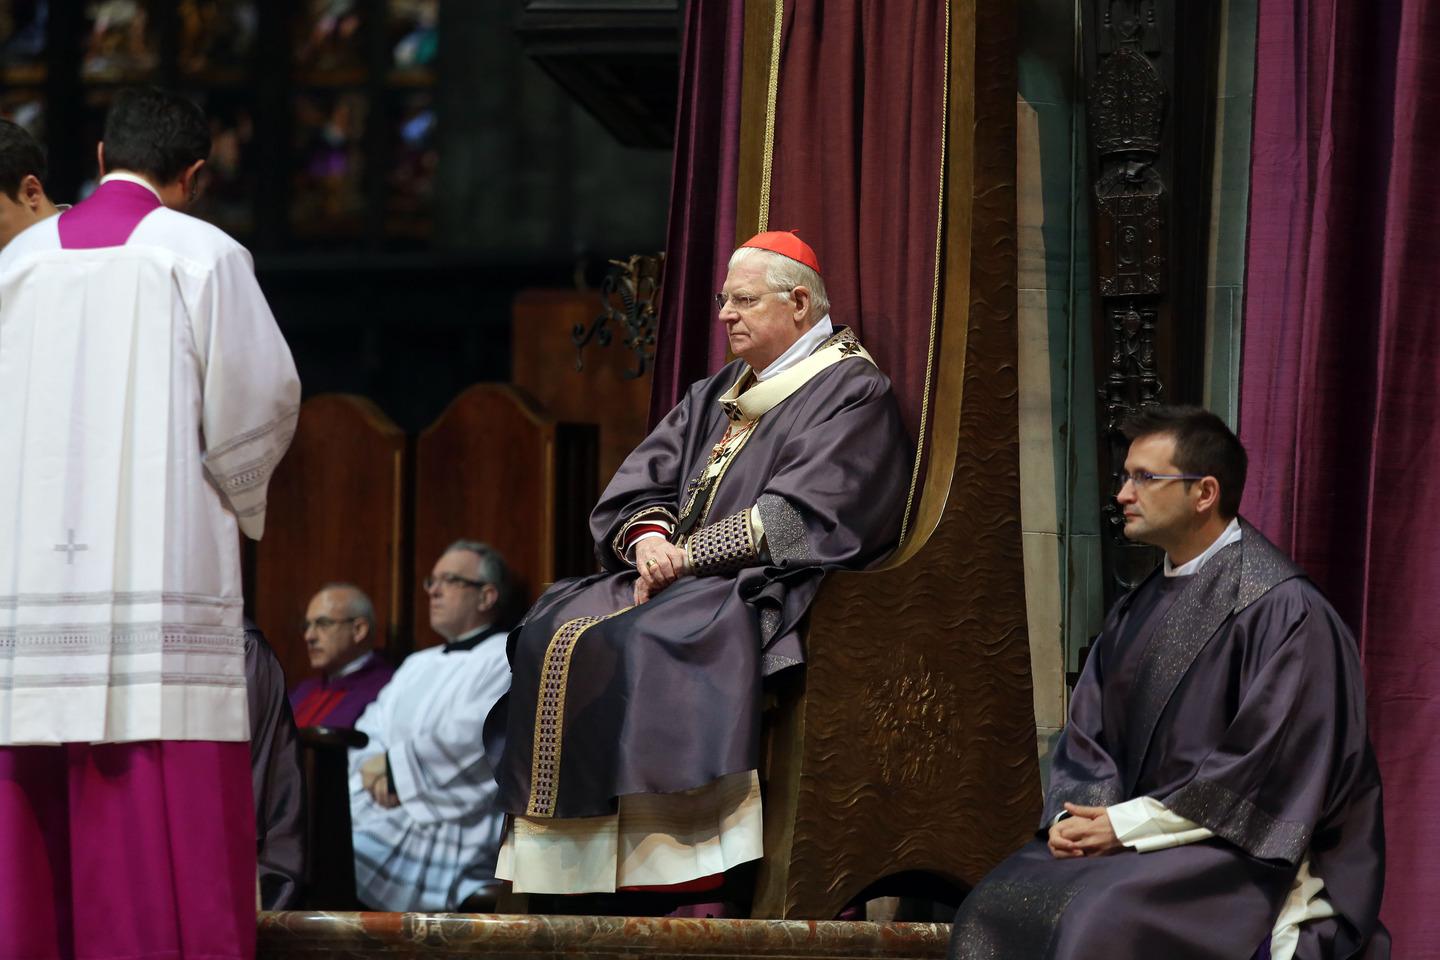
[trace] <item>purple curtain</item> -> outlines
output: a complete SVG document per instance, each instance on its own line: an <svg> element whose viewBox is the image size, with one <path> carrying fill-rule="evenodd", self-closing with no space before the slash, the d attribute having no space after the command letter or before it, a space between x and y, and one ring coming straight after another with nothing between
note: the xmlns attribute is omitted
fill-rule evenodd
<svg viewBox="0 0 1440 960"><path fill-rule="evenodd" d="M1309 571L1357 632L1366 673L1371 731L1384 778L1388 868L1382 919L1392 929L1397 958L1440 958L1440 915L1431 902L1440 885L1440 753L1433 744L1440 722L1440 382L1440 197L1434 182L1440 166L1440 2L1430 0L1260 0L1242 379L1241 434L1253 459L1243 512Z"/></svg>
<svg viewBox="0 0 1440 960"><path fill-rule="evenodd" d="M935 282L945 88L946 0L894 4L873 0L787 0L784 12L768 230L795 229L818 253L836 323L855 327L879 365L894 381L908 431L914 438L919 430ZM726 341L707 296L720 288L734 243L740 83L741 5L694 0L687 20L665 287L651 411L652 423L669 410L689 383L715 370L726 358Z"/></svg>
<svg viewBox="0 0 1440 960"><path fill-rule="evenodd" d="M878 0L798 0L786 3L771 190L769 229L796 229L817 251L836 323L854 327L879 366L892 379L910 438L919 434L936 272L943 134L948 0L915 0L900 4Z"/></svg>
<svg viewBox="0 0 1440 960"><path fill-rule="evenodd" d="M653 426L673 407L689 384L710 374L726 354L726 338L716 319L711 297L723 284L728 257L735 244L744 0L691 0L687 3L682 39L681 68L665 264L649 418Z"/></svg>

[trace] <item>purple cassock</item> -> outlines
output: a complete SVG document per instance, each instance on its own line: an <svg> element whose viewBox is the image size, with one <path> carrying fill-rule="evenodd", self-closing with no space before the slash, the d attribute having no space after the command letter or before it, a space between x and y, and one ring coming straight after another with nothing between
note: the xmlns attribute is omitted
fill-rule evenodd
<svg viewBox="0 0 1440 960"><path fill-rule="evenodd" d="M365 662L352 672L333 677L318 676L308 678L296 686L289 696L297 727L321 726L339 728L352 728L367 706L373 702L394 674L394 668L380 656L371 652Z"/></svg>
<svg viewBox="0 0 1440 960"><path fill-rule="evenodd" d="M1114 607L1072 697L1069 722L1057 746L1039 834L982 880L961 905L952 933L950 960L1114 960L1118 958L1252 958L1266 941L1304 860L1336 914L1301 924L1295 958L1389 957L1389 937L1378 919L1385 863L1380 780L1367 733L1362 673L1354 640L1331 606L1295 564L1242 519L1240 540L1221 549L1192 576L1167 578L1157 572ZM1101 807L1148 795L1214 835L1205 840L1151 852L1068 859L1052 858L1044 837L1065 802Z"/></svg>
<svg viewBox="0 0 1440 960"><path fill-rule="evenodd" d="M828 568L864 566L884 556L898 539L911 459L889 380L869 361L850 332L843 328L820 349L839 349L843 358L819 371L766 412L745 413L748 392L721 402L749 367L737 360L696 385L622 464L590 517L602 573L558 582L545 592L510 638L512 692L489 716L485 732L504 810L520 816L570 818L614 814L620 795L674 793L757 768L762 677L803 662L798 627ZM632 606L636 572L623 555L626 530L648 520L659 520L689 534L697 575L682 577L644 605ZM718 446L738 428L750 433L714 479ZM753 509L763 522L763 549L757 549L746 530Z"/></svg>

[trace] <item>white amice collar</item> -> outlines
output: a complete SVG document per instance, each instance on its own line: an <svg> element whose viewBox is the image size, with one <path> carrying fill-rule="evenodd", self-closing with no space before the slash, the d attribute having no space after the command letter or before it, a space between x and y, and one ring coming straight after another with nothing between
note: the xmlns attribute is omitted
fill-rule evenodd
<svg viewBox="0 0 1440 960"><path fill-rule="evenodd" d="M100 179L100 186L111 181L122 181L141 185L154 194L157 200L162 200L160 193L148 180L138 175L125 171L115 171L107 174Z"/></svg>
<svg viewBox="0 0 1440 960"><path fill-rule="evenodd" d="M348 663L330 675L330 679L336 679L354 674L363 668L375 655L372 651L367 651L363 655Z"/></svg>
<svg viewBox="0 0 1440 960"><path fill-rule="evenodd" d="M783 372L810 355L833 335L834 329L828 314L801 335L782 355L756 375L757 382L763 382Z"/></svg>
<svg viewBox="0 0 1440 960"><path fill-rule="evenodd" d="M747 365L731 388L717 400L731 421L755 421L786 399L826 368L847 358L859 358L873 365L874 361L848 328L842 328L807 356L800 357L787 368L776 373L763 383L756 382L753 370Z"/></svg>
<svg viewBox="0 0 1440 960"><path fill-rule="evenodd" d="M1177 567L1173 566L1167 553L1163 565L1163 574L1167 577L1176 577L1193 575L1212 557L1225 547L1241 539L1241 529L1237 518L1232 519L1220 536L1203 552L1197 557Z"/></svg>

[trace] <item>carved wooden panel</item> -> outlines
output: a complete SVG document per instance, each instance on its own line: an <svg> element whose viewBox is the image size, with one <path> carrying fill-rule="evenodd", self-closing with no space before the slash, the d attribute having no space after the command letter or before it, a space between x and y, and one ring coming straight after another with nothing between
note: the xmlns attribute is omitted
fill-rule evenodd
<svg viewBox="0 0 1440 960"><path fill-rule="evenodd" d="M1151 154L1159 153L1165 102L1165 88L1158 70L1139 49L1128 45L1120 47L1100 64L1090 90L1093 132L1096 149L1103 155L1129 151L1141 151Z"/></svg>
<svg viewBox="0 0 1440 960"><path fill-rule="evenodd" d="M418 439L415 456L414 567L409 588L413 593L415 649L433 645L440 640L429 628L427 601L420 583L445 548L459 538L480 539L502 552L520 582L523 595L530 600L556 578L588 572L594 564L586 517L598 496L595 471L596 430L593 425L556 422L520 391L505 385L482 384L466 389Z"/></svg>
<svg viewBox="0 0 1440 960"><path fill-rule="evenodd" d="M1093 195L1096 298L1093 334L1100 401L1099 460L1102 491L1113 492L1128 446L1120 430L1125 418L1160 401L1198 403L1203 354L1205 250L1208 237L1212 103L1217 9L1215 4L1161 4L1154 0L1087 0L1084 6L1089 106L1088 133ZM1125 540L1121 513L1108 495L1101 507L1107 601L1136 584L1160 560L1156 549Z"/></svg>
<svg viewBox="0 0 1440 960"><path fill-rule="evenodd" d="M380 627L379 646L401 639L405 436L372 402L356 396L333 394L314 397L303 403L294 440L269 485L266 535L254 548L253 613L284 667L288 685L293 685L311 672L299 624L311 597L325 581L353 581L372 598Z"/></svg>
<svg viewBox="0 0 1440 960"><path fill-rule="evenodd" d="M952 6L951 91L947 169L944 302L931 459L912 538L886 568L830 575L811 610L803 689L785 691L769 735L765 849L754 910L757 917L825 919L881 879L920 870L966 889L1032 834L1039 812L1040 793L1024 599L1019 501L1015 228L1015 9L1007 0L969 0Z"/></svg>
<svg viewBox="0 0 1440 960"><path fill-rule="evenodd" d="M1097 268L1100 292L1103 297L1127 297L1157 295L1165 292L1164 208L1167 192L1157 172L1144 163L1119 164L1107 171L1096 184L1096 210Z"/></svg>
<svg viewBox="0 0 1440 960"><path fill-rule="evenodd" d="M526 290L517 295L513 309L511 382L535 398L550 415L565 422L597 424L599 431L599 479L603 488L626 457L645 436L652 375L628 379L623 375L634 366L634 357L617 342L606 348L591 343L583 353L583 369L575 369L576 350L570 334L577 324L587 325L600 313L600 300L596 293L558 290Z"/></svg>

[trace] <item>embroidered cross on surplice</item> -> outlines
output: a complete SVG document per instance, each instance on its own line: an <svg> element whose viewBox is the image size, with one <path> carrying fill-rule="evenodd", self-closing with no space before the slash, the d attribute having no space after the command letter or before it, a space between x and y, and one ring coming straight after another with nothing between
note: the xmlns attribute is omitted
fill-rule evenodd
<svg viewBox="0 0 1440 960"><path fill-rule="evenodd" d="M83 552L88 550L88 545L76 543L75 538L75 532L73 528L68 530L67 535L67 543L55 545L53 549L57 552L65 552L67 555L67 565L73 565L76 552Z"/></svg>

